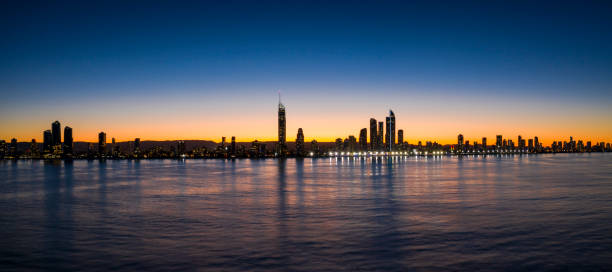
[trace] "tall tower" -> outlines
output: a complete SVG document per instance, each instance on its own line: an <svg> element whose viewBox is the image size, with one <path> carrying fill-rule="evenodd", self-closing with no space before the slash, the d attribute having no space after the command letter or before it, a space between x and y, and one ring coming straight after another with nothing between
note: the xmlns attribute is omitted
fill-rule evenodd
<svg viewBox="0 0 612 272"><path fill-rule="evenodd" d="M482 147L483 150L487 150L487 139L486 137L482 137L482 145L483 149Z"/></svg>
<svg viewBox="0 0 612 272"><path fill-rule="evenodd" d="M375 150L377 147L377 139L378 141L377 132L377 123L376 119L372 118L370 120L370 148L371 150Z"/></svg>
<svg viewBox="0 0 612 272"><path fill-rule="evenodd" d="M43 133L43 152L47 153L50 152L51 152L53 139L51 130L45 130Z"/></svg>
<svg viewBox="0 0 612 272"><path fill-rule="evenodd" d="M285 106L281 103L280 96L280 92L279 94L278 115L278 152L280 156L284 156L286 152L286 117Z"/></svg>
<svg viewBox="0 0 612 272"><path fill-rule="evenodd" d="M299 128L297 133L296 142L296 155L298 156L302 156L305 154L304 145L304 136L302 128Z"/></svg>
<svg viewBox="0 0 612 272"><path fill-rule="evenodd" d="M377 138L378 136L377 144L377 148L378 150L382 150L384 145L384 122L380 121L382 122L378 122L378 131Z"/></svg>
<svg viewBox="0 0 612 272"><path fill-rule="evenodd" d="M386 117L386 130L385 141L386 147L388 151L393 151L395 143L395 116L392 110L389 111L389 115L390 116Z"/></svg>
<svg viewBox="0 0 612 272"><path fill-rule="evenodd" d="M235 136L232 136L231 139L231 154L233 154L233 156L236 152L236 140Z"/></svg>
<svg viewBox="0 0 612 272"><path fill-rule="evenodd" d="M463 150L464 139L462 134L459 134L457 140L458 138L457 143L457 149L459 150Z"/></svg>
<svg viewBox="0 0 612 272"><path fill-rule="evenodd" d="M404 137L403 132L405 132L401 129L399 130L398 131L398 139L397 143L400 148L404 147L403 146L404 140L403 135Z"/></svg>
<svg viewBox="0 0 612 272"><path fill-rule="evenodd" d="M72 128L67 126L64 129L64 153L67 154L72 154L73 152L73 143Z"/></svg>
<svg viewBox="0 0 612 272"><path fill-rule="evenodd" d="M501 148L503 144L502 135L496 135L496 148L499 149Z"/></svg>
<svg viewBox="0 0 612 272"><path fill-rule="evenodd" d="M61 144L61 126L59 121L56 121L52 123L52 146L62 145Z"/></svg>
<svg viewBox="0 0 612 272"><path fill-rule="evenodd" d="M363 128L360 130L359 139L359 145L360 151L365 151L368 149L367 146L367 128Z"/></svg>
<svg viewBox="0 0 612 272"><path fill-rule="evenodd" d="M102 132L99 133L98 149L98 153L101 155L103 155L105 153L106 141L106 133Z"/></svg>

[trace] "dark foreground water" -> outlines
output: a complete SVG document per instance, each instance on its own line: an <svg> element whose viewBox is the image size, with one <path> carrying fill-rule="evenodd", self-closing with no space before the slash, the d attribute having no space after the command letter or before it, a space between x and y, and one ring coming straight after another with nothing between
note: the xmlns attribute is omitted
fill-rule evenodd
<svg viewBox="0 0 612 272"><path fill-rule="evenodd" d="M181 270L245 271L262 270L309 271L361 270L365 271L446 270L612 270L612 154L563 154L497 157L367 159L241 160L76 161L72 163L35 161L0 162L0 270Z"/></svg>

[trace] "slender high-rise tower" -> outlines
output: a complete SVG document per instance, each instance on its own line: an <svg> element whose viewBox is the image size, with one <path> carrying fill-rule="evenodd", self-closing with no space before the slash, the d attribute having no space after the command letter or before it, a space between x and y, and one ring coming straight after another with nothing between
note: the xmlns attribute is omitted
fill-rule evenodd
<svg viewBox="0 0 612 272"><path fill-rule="evenodd" d="M62 145L61 144L61 126L59 121L56 121L52 123L52 146Z"/></svg>
<svg viewBox="0 0 612 272"><path fill-rule="evenodd" d="M386 117L386 132L385 139L386 149L389 151L393 151L395 143L395 116L392 110L389 111L389 115L390 116Z"/></svg>
<svg viewBox="0 0 612 272"><path fill-rule="evenodd" d="M376 119L372 118L370 120L370 150L375 150L377 147L377 127L377 123Z"/></svg>
<svg viewBox="0 0 612 272"><path fill-rule="evenodd" d="M279 94L278 115L278 155L280 156L284 156L286 152L286 117L285 106L281 103L280 96L280 92Z"/></svg>
<svg viewBox="0 0 612 272"><path fill-rule="evenodd" d="M378 122L378 131L377 138L378 136L377 145L377 149L379 150L383 150L384 142L384 122L380 121L382 122Z"/></svg>
<svg viewBox="0 0 612 272"><path fill-rule="evenodd" d="M43 151L44 153L48 153L52 151L52 146L53 138L51 130L45 130L43 133Z"/></svg>
<svg viewBox="0 0 612 272"><path fill-rule="evenodd" d="M106 133L102 132L100 132L99 135L98 147L98 151L99 155L103 155L105 153L106 141Z"/></svg>
<svg viewBox="0 0 612 272"><path fill-rule="evenodd" d="M64 153L67 154L72 154L73 152L73 143L72 128L67 126L64 129Z"/></svg>
<svg viewBox="0 0 612 272"><path fill-rule="evenodd" d="M397 135L398 133L398 139L397 144L401 149L403 146L404 141L403 137L404 135L403 132L405 132L401 129L399 129Z"/></svg>
<svg viewBox="0 0 612 272"><path fill-rule="evenodd" d="M233 136L231 138L231 154L235 155L236 153L236 138L237 137Z"/></svg>

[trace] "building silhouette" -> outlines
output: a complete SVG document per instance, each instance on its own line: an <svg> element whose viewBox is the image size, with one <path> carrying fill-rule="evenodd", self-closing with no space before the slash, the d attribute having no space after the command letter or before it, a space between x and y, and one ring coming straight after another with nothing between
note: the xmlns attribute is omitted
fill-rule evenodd
<svg viewBox="0 0 612 272"><path fill-rule="evenodd" d="M343 150L343 143L341 138L337 138L335 141L335 149L336 151Z"/></svg>
<svg viewBox="0 0 612 272"><path fill-rule="evenodd" d="M395 116L392 110L389 111L389 115L390 116L386 117L386 130L385 141L386 147L388 151L392 151L394 150L395 138Z"/></svg>
<svg viewBox="0 0 612 272"><path fill-rule="evenodd" d="M53 147L54 148L59 145L61 145L61 126L59 121L56 121L52 123L52 140L51 144Z"/></svg>
<svg viewBox="0 0 612 272"><path fill-rule="evenodd" d="M232 155L235 155L236 153L236 138L237 137L233 136L231 138L231 143L230 150Z"/></svg>
<svg viewBox="0 0 612 272"><path fill-rule="evenodd" d="M316 140L312 140L311 143L311 154L317 156L319 156L320 152L321 152L320 149L318 142Z"/></svg>
<svg viewBox="0 0 612 272"><path fill-rule="evenodd" d="M64 129L64 145L63 143L64 149L64 154L68 155L72 155L73 153L73 139L72 128L68 126L67 125Z"/></svg>
<svg viewBox="0 0 612 272"><path fill-rule="evenodd" d="M361 151L363 151L368 150L367 137L367 128L363 128L360 130L359 139L359 147Z"/></svg>
<svg viewBox="0 0 612 272"><path fill-rule="evenodd" d="M30 150L29 152L31 157L37 157L39 154L39 150L38 145L35 139L32 139L30 145Z"/></svg>
<svg viewBox="0 0 612 272"><path fill-rule="evenodd" d="M52 131L50 130L45 130L43 133L43 152L46 153L50 153L52 149L52 144L53 140Z"/></svg>
<svg viewBox="0 0 612 272"><path fill-rule="evenodd" d="M398 133L397 138L397 145L401 148L403 147L404 139L404 133L403 129L399 129L397 135Z"/></svg>
<svg viewBox="0 0 612 272"><path fill-rule="evenodd" d="M377 148L377 143L378 139L377 134L377 120L373 118L371 118L370 121L370 150L376 150Z"/></svg>
<svg viewBox="0 0 612 272"><path fill-rule="evenodd" d="M296 155L299 156L303 156L305 155L304 142L304 136L302 128L299 128L297 133L296 142Z"/></svg>
<svg viewBox="0 0 612 272"><path fill-rule="evenodd" d="M141 148L140 145L141 143L140 138L135 138L134 143L134 149L133 151L134 155L138 156L141 152Z"/></svg>
<svg viewBox="0 0 612 272"><path fill-rule="evenodd" d="M278 112L278 140L277 144L278 154L280 156L284 156L286 153L287 148L286 145L286 115L285 106L281 103L280 99L280 95L279 97Z"/></svg>
<svg viewBox="0 0 612 272"><path fill-rule="evenodd" d="M178 156L186 155L185 154L185 150L186 152L185 145L185 141L181 140L179 140L177 144L177 152Z"/></svg>
<svg viewBox="0 0 612 272"><path fill-rule="evenodd" d="M377 148L379 150L383 150L384 142L384 122L380 121L382 122L378 122L378 132L377 137L378 135Z"/></svg>
<svg viewBox="0 0 612 272"><path fill-rule="evenodd" d="M12 138L10 143L9 150L9 155L14 158L15 157L17 157L17 140L16 138Z"/></svg>
<svg viewBox="0 0 612 272"><path fill-rule="evenodd" d="M102 156L105 154L106 142L106 133L102 132L100 132L98 136L98 153L101 157Z"/></svg>

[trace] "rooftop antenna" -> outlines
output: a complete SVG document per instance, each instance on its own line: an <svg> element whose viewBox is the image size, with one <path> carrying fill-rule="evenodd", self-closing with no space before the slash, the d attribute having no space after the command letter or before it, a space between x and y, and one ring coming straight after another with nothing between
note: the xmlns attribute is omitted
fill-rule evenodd
<svg viewBox="0 0 612 272"><path fill-rule="evenodd" d="M281 92L279 88L278 92L279 106L280 107L284 107L284 106L281 101Z"/></svg>

